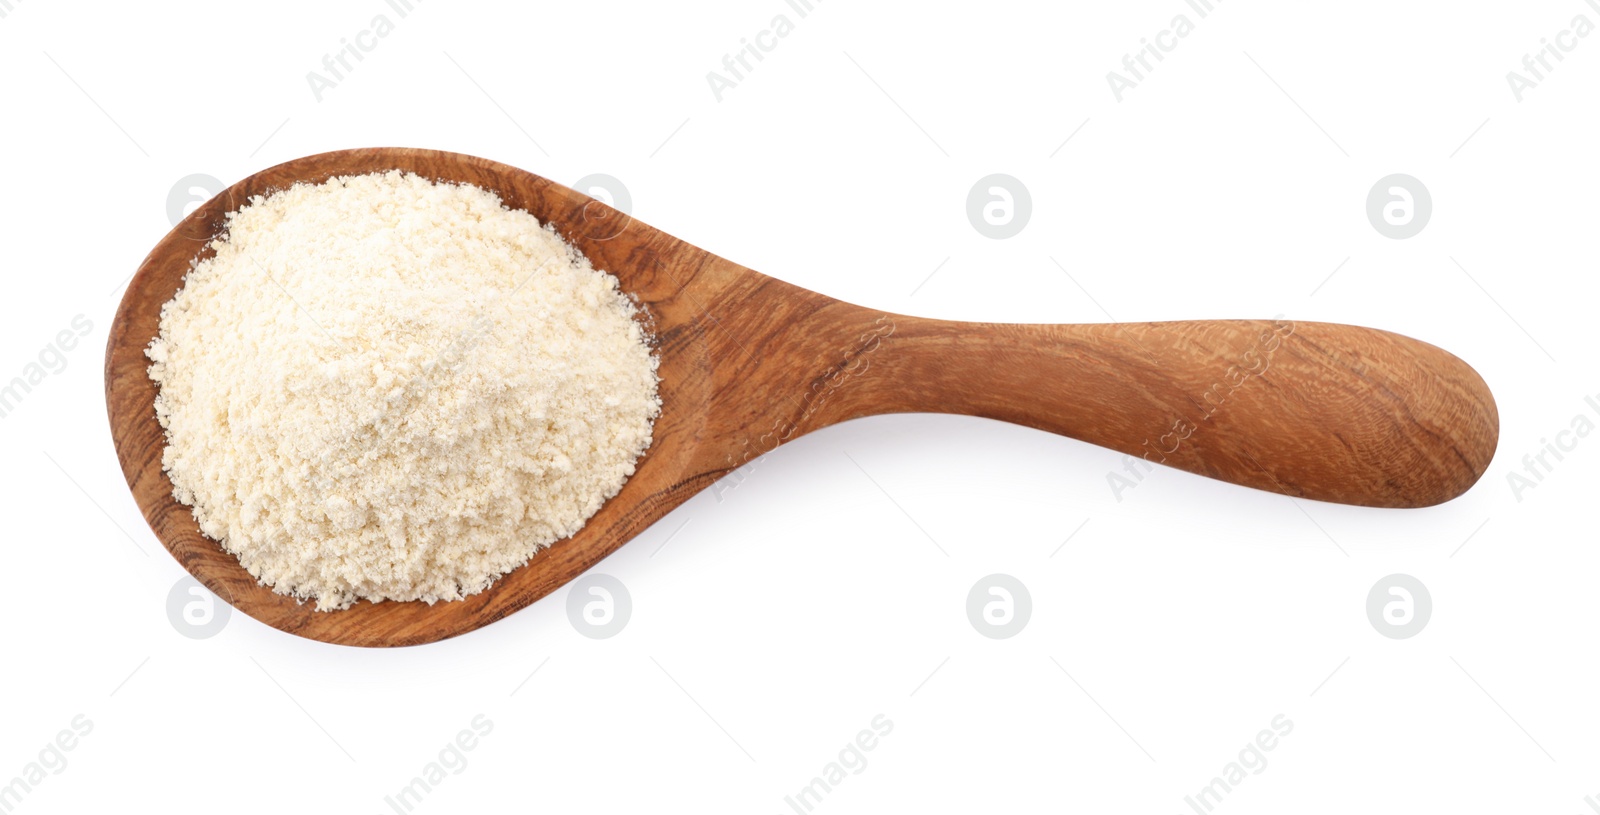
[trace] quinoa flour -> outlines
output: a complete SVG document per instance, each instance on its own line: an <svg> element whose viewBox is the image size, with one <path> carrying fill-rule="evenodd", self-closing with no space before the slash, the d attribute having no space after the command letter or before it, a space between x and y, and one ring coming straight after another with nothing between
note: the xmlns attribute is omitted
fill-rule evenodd
<svg viewBox="0 0 1600 815"><path fill-rule="evenodd" d="M259 196L229 217L213 257L197 264L162 312L159 335L148 347L149 375L160 387L154 407L167 435L163 461L178 500L191 507L202 530L273 591L315 601L320 610L345 608L357 600L455 600L481 591L541 548L575 533L625 483L648 444L659 409L657 366L636 308L611 277L526 212L509 210L494 194L472 186L436 182L397 172L339 178Z"/></svg>

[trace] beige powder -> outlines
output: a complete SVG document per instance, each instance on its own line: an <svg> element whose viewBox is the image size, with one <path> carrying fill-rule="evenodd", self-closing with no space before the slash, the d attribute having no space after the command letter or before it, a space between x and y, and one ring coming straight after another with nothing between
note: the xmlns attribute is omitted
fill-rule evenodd
<svg viewBox="0 0 1600 815"><path fill-rule="evenodd" d="M658 409L656 364L634 306L617 284L527 212L509 210L489 191L391 172L302 185L255 200L231 216L214 257L198 264L162 312L159 334L147 351L160 392L154 408L168 435L164 461L178 500L191 506L201 527L264 584L331 610L367 600L453 600L481 591L543 547L575 533L623 485L648 444Z"/></svg>

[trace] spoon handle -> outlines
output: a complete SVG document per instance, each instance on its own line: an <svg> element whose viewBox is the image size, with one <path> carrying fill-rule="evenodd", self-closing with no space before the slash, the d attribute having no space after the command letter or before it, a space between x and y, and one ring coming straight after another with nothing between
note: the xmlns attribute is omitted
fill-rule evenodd
<svg viewBox="0 0 1600 815"><path fill-rule="evenodd" d="M1237 484L1318 500L1381 507L1423 507L1447 501L1468 490L1484 472L1497 447L1498 415L1493 397L1481 377L1458 357L1427 343L1384 331L1345 325L1277 320L1233 320L1081 325L1017 325L965 323L885 315L838 367L837 395L800 423L804 429L872 413L931 412L976 415L1039 428L1127 454L1118 474L1131 480L1162 464Z"/></svg>

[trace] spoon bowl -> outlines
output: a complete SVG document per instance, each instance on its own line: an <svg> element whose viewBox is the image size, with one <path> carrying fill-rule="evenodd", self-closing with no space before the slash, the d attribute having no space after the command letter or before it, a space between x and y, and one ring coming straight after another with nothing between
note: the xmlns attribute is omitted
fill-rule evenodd
<svg viewBox="0 0 1600 815"><path fill-rule="evenodd" d="M117 454L131 491L155 534L191 575L242 612L279 629L314 640L357 646L411 646L459 635L514 613L578 576L683 502L736 468L805 433L857 417L894 412L958 412L1018 423L1118 450L1139 460L1298 497L1379 507L1421 507L1450 500L1479 480L1497 447L1498 415L1487 385L1465 362L1427 343L1370 328L1279 320L1228 320L1086 325L1019 325L962 323L889 314L845 303L784 283L685 243L587 196L510 165L460 154L408 148L342 150L298 159L247 177L196 209L155 247L131 280L110 328L105 368L107 410ZM645 307L657 345L662 407L651 444L627 484L575 535L550 546L479 594L452 602L363 602L328 613L262 586L220 545L202 534L189 507L178 502L161 463L165 439L153 407L157 389L143 351L158 333L161 307L179 291L192 264L209 257L227 215L260 196L301 183L392 170L484 188L549 224Z"/></svg>

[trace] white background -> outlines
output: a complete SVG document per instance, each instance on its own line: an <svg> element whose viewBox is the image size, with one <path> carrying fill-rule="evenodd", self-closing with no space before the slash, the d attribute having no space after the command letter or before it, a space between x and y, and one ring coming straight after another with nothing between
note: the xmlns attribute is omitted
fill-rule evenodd
<svg viewBox="0 0 1600 815"><path fill-rule="evenodd" d="M132 808L377 812L480 713L495 728L414 811L793 812L785 803L879 713L895 728L814 811L1067 811L1177 813L1279 713L1295 727L1216 812L1590 812L1583 798L1599 794L1594 507L1600 440L1583 439L1536 487L1515 495L1506 478L1581 413L1600 386L1592 356L1600 35L1586 38L1519 103L1504 75L1591 7L1573 0L1498 5L1226 2L1202 21L1180 0L1121 4L823 2L803 20L782 2L421 4L319 103L305 75L389 8L383 2L85 3L15 0L0 24L2 381L17 375L79 313L95 326L68 362L0 421L3 510L0 784L17 774L79 713L94 727L16 811L84 812ZM729 493L699 495L599 566L629 588L634 616L614 639L580 637L566 616L566 589L491 627L436 645L383 652L298 640L237 613L214 639L181 637L166 615L168 591L185 575L146 527L116 467L101 400L102 344L122 283L169 227L165 201L177 179L200 172L229 183L274 163L330 149L378 145L425 146L492 157L569 184L593 172L621 178L641 220L785 281L887 311L959 319L1058 322L1284 316L1376 326L1424 339L1466 358L1494 388L1502 420L1500 452L1480 485L1444 507L1396 512L1292 500L1161 468L1118 499L1106 482L1120 455L1019 427L952 416L887 416L829 429L778 450ZM963 213L969 187L997 171L1021 178L1034 199L1030 225L1009 241L979 236ZM1396 171L1422 179L1435 202L1431 223L1407 241L1381 237L1364 214L1368 189ZM1433 619L1414 639L1383 638L1366 617L1367 590L1390 573L1413 574L1432 591ZM1014 639L982 638L965 617L968 589L998 571L1029 587L1034 615ZM1181 12L1197 28L1119 103L1105 76ZM796 29L718 103L705 76L782 12Z"/></svg>

